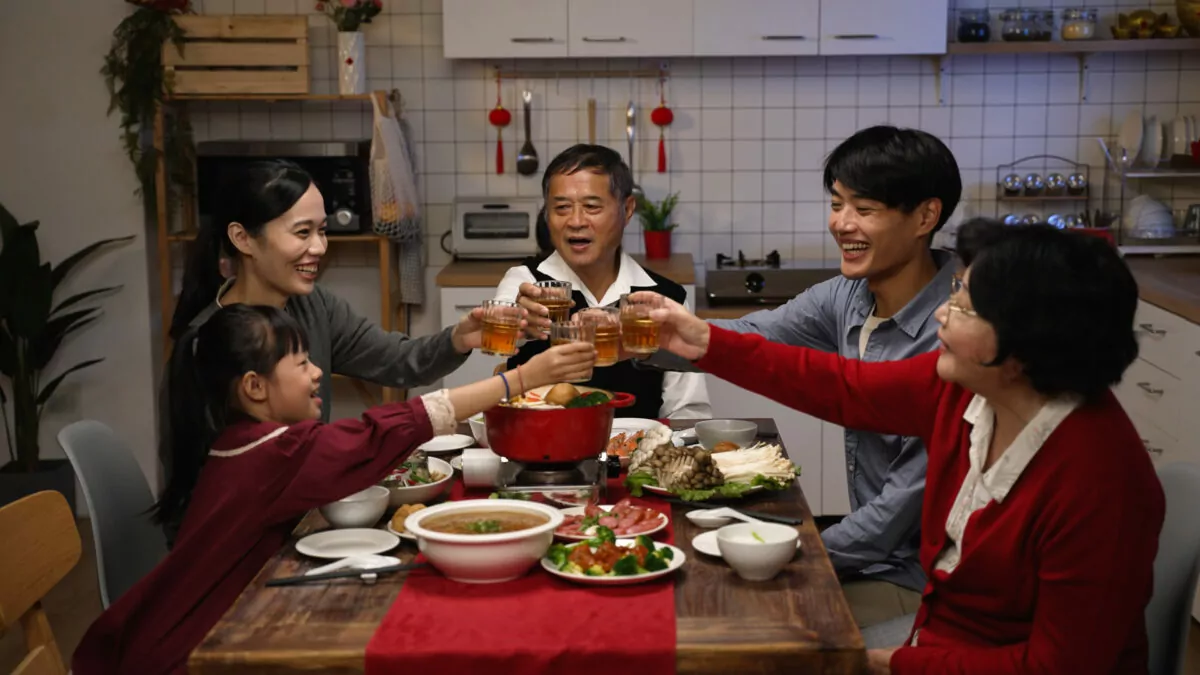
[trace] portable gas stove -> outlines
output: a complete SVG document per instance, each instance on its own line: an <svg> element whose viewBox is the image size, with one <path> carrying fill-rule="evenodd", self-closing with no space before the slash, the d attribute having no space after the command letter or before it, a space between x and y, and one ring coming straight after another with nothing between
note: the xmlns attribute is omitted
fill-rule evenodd
<svg viewBox="0 0 1200 675"><path fill-rule="evenodd" d="M749 259L739 250L736 258L720 254L706 266L705 288L708 305L754 304L771 305L783 304L814 285L838 275L840 271L837 266L831 267L820 261L783 261L777 251L772 251L762 258Z"/></svg>
<svg viewBox="0 0 1200 675"><path fill-rule="evenodd" d="M609 457L605 451L595 458L569 463L542 463L507 461L502 466L497 485L497 492L510 492L530 493L546 500L568 506L581 506L590 503L604 503L607 480L620 476L620 457L615 456Z"/></svg>

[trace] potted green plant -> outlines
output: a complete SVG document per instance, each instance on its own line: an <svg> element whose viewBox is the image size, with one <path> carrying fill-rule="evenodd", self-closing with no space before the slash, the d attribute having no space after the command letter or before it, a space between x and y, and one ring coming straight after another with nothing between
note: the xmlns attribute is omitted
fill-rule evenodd
<svg viewBox="0 0 1200 675"><path fill-rule="evenodd" d="M643 224L646 259L662 259L669 258L671 254L671 232L678 226L670 222L672 213L678 202L679 198L678 192L669 195L657 204L642 196L638 197L637 212L641 217Z"/></svg>
<svg viewBox="0 0 1200 675"><path fill-rule="evenodd" d="M79 292L54 303L54 295L60 284L78 263L104 245L132 240L133 236L105 239L87 246L54 266L41 260L36 233L38 221L22 225L0 204L0 376L0 408L4 435L12 460L0 468L0 506L43 489L63 492L74 509L74 474L67 460L40 460L39 432L41 415L45 405L68 375L98 363L102 358L84 360L47 377L47 371L65 338L95 321L101 309L81 306L84 301L120 287L112 286Z"/></svg>

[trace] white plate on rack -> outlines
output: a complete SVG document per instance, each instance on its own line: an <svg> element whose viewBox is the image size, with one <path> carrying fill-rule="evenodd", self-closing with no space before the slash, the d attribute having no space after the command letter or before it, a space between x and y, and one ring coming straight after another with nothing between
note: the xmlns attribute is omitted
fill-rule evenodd
<svg viewBox="0 0 1200 675"><path fill-rule="evenodd" d="M1156 116L1149 116L1145 121L1145 125L1142 143L1142 150L1139 162L1148 167L1158 166L1162 153L1163 138L1162 125L1158 123Z"/></svg>
<svg viewBox="0 0 1200 675"><path fill-rule="evenodd" d="M437 436L417 448L428 453L440 453L457 451L471 447L475 444L475 439L471 436L463 434L452 434L443 436Z"/></svg>
<svg viewBox="0 0 1200 675"><path fill-rule="evenodd" d="M295 548L299 553L312 557L328 559L340 559L358 555L370 555L383 553L392 549L400 543L395 533L369 528L351 528L324 531L304 537L295 543Z"/></svg>

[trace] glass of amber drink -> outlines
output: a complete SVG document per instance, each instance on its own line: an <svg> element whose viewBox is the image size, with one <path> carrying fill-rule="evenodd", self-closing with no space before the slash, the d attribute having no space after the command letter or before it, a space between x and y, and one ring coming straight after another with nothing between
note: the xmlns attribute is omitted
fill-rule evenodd
<svg viewBox="0 0 1200 675"><path fill-rule="evenodd" d="M551 324L550 337L551 347L576 342L585 342L594 345L595 331L591 324L580 322L563 322ZM592 373L590 368L585 378L567 381L572 383L586 382L591 379Z"/></svg>
<svg viewBox="0 0 1200 675"><path fill-rule="evenodd" d="M484 314L481 341L481 352L493 356L509 357L516 354L522 311L521 307L513 302L498 300L488 300L483 303Z"/></svg>
<svg viewBox="0 0 1200 675"><path fill-rule="evenodd" d="M569 321L571 309L574 303L572 296L572 284L568 281L549 280L537 282L537 286L540 290L540 296L538 302L548 309L551 323L564 323Z"/></svg>
<svg viewBox="0 0 1200 675"><path fill-rule="evenodd" d="M651 311L662 306L662 297L656 294L650 294L637 301L631 301L629 295L621 295L620 304L620 315L622 347L627 352L640 355L654 354L659 349L659 326L650 317Z"/></svg>
<svg viewBox="0 0 1200 675"><path fill-rule="evenodd" d="M594 344L596 351L595 367L604 367L616 364L619 359L621 332L620 311L618 307L594 307L578 312L574 317L575 321L592 325L594 329Z"/></svg>

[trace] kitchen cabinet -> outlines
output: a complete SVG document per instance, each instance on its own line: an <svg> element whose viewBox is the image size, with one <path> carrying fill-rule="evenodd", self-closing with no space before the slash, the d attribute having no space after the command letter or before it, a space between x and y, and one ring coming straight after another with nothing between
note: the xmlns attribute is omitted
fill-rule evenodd
<svg viewBox="0 0 1200 675"><path fill-rule="evenodd" d="M948 0L907 0L900 2L893 0L820 0L820 38L819 53L823 55L858 55L945 54L947 47Z"/></svg>
<svg viewBox="0 0 1200 675"><path fill-rule="evenodd" d="M692 30L693 0L608 0L604 2L593 0L570 0L567 9L569 29L569 57L627 57L688 56L693 54Z"/></svg>
<svg viewBox="0 0 1200 675"><path fill-rule="evenodd" d="M560 0L443 0L443 30L444 54L446 58L547 58L568 56L568 20L567 5Z"/></svg>
<svg viewBox="0 0 1200 675"><path fill-rule="evenodd" d="M1135 323L1139 337L1139 356L1126 372L1122 381L1113 390L1129 415L1154 463L1159 466L1177 462L1200 463L1200 419L1194 409L1200 398L1200 326L1143 301L1139 303ZM1193 616L1200 621L1200 592L1193 602Z"/></svg>
<svg viewBox="0 0 1200 675"><path fill-rule="evenodd" d="M820 0L694 0L693 49L696 54L708 56L814 55L818 53L820 25Z"/></svg>

